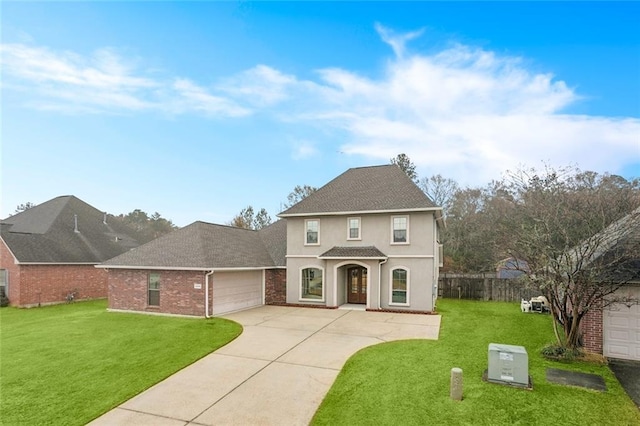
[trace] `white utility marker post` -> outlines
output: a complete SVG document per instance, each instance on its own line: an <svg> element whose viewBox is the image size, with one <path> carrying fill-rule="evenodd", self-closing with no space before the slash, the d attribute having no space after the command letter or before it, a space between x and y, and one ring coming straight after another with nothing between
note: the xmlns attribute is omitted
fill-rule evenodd
<svg viewBox="0 0 640 426"><path fill-rule="evenodd" d="M462 401L463 391L463 372L461 368L451 368L450 392L450 396L452 400Z"/></svg>

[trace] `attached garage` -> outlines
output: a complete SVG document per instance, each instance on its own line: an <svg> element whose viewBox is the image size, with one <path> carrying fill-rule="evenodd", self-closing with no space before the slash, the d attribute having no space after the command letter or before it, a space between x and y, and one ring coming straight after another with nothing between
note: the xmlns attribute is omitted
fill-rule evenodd
<svg viewBox="0 0 640 426"><path fill-rule="evenodd" d="M251 271L215 272L211 278L212 284L212 311L213 315L218 315L262 305L263 303L263 270L253 270Z"/></svg>
<svg viewBox="0 0 640 426"><path fill-rule="evenodd" d="M629 306L622 304L617 304L611 308L603 311L603 354L607 357L640 361L640 305L636 304ZM630 296L636 300L640 300L640 285L629 285L620 290L623 295Z"/></svg>
<svg viewBox="0 0 640 426"><path fill-rule="evenodd" d="M107 269L109 292L109 309L165 314L197 316L217 316L277 301L278 287L283 295L285 276L277 271L285 271L286 259L286 222L279 221L258 231L202 222L196 222L107 261L97 267Z"/></svg>

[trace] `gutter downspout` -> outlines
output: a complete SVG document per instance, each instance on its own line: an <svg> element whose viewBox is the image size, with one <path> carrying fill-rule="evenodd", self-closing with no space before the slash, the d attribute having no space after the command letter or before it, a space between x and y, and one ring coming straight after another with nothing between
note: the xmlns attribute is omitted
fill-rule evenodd
<svg viewBox="0 0 640 426"><path fill-rule="evenodd" d="M379 263L379 271L378 294L378 310L381 310L381 266L387 262L388 262L388 258L387 257L384 261L380 262Z"/></svg>
<svg viewBox="0 0 640 426"><path fill-rule="evenodd" d="M205 318L211 318L211 315L209 315L209 277L213 275L215 270L211 270L211 272L205 274Z"/></svg>

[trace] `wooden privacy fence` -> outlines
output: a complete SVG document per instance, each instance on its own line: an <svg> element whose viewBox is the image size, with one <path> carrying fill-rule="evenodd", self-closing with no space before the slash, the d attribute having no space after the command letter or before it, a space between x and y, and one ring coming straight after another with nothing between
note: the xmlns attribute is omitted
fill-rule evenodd
<svg viewBox="0 0 640 426"><path fill-rule="evenodd" d="M533 297L539 296L543 293L537 289L526 288L524 283L517 279L511 279L497 278L495 273L471 274L454 274L446 273L440 275L438 283L438 297L493 301L520 302L522 299L529 300Z"/></svg>

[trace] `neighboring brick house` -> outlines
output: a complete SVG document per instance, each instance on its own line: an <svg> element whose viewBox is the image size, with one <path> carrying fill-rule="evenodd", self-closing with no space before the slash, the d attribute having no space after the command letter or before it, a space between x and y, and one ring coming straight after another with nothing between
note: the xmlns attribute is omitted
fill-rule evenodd
<svg viewBox="0 0 640 426"><path fill-rule="evenodd" d="M12 306L35 306L63 302L71 295L79 299L103 298L107 296L107 275L104 270L96 269L95 265L140 245L131 229L74 196L60 196L0 221L0 290L6 293Z"/></svg>
<svg viewBox="0 0 640 426"><path fill-rule="evenodd" d="M107 261L97 267L102 271L108 271L109 293L109 309L116 310L198 316L218 315L259 305L284 302L286 238L286 225L284 221L278 221L258 231L213 224L198 221Z"/></svg>
<svg viewBox="0 0 640 426"><path fill-rule="evenodd" d="M368 309L423 312L434 311L440 261L439 228L443 226L442 211L395 165L350 169L294 206L280 214L281 220L259 231L248 230L201 222L197 222L101 264L97 268L109 270L109 309L200 316L218 315L263 304L286 304L334 308L346 304L359 304Z"/></svg>
<svg viewBox="0 0 640 426"><path fill-rule="evenodd" d="M625 234L624 241L618 241L607 250L599 255L604 257L618 250L624 244L627 255L620 256L621 262L613 262L606 272L606 282L620 284L620 288L612 295L622 301L604 309L591 309L582 320L581 327L584 348L591 352L602 354L607 357L640 361L640 207L633 212L610 226L603 233L611 232L617 229L623 229Z"/></svg>

